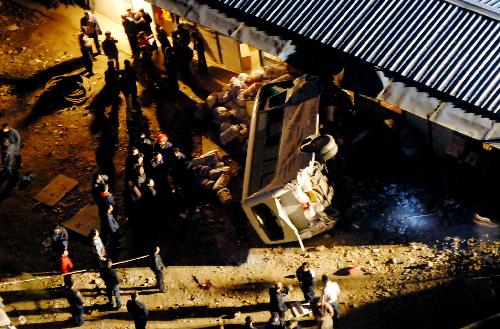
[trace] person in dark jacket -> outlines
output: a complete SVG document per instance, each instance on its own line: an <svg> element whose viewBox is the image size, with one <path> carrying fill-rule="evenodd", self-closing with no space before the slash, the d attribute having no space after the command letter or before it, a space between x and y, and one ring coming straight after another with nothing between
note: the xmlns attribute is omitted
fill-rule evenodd
<svg viewBox="0 0 500 329"><path fill-rule="evenodd" d="M135 22L136 22L137 30L138 33L142 31L146 32L147 36L152 34L151 24L153 20L152 19L150 15L142 8L140 8L136 14L138 14L134 16L136 17Z"/></svg>
<svg viewBox="0 0 500 329"><path fill-rule="evenodd" d="M137 77L136 73L129 60L125 60L124 63L125 69L120 71L120 85L122 92L127 99L130 94L133 100L137 99Z"/></svg>
<svg viewBox="0 0 500 329"><path fill-rule="evenodd" d="M69 238L69 236L67 230L63 227L58 224L54 226L51 237L52 243L52 248L55 253L57 257L61 257L64 252L68 250Z"/></svg>
<svg viewBox="0 0 500 329"><path fill-rule="evenodd" d="M140 301L139 302L138 293L134 291L131 295L131 300L127 301L127 309L129 313L132 317L134 321L136 329L145 329L146 327L148 317L149 313L145 304Z"/></svg>
<svg viewBox="0 0 500 329"><path fill-rule="evenodd" d="M103 243L106 245L109 245L109 250L116 246L116 245L119 240L120 230L119 232L120 227L113 214L113 205L109 204L104 223L101 223L101 230Z"/></svg>
<svg viewBox="0 0 500 329"><path fill-rule="evenodd" d="M306 261L297 269L296 274L297 280L299 281L299 285L303 293L305 302L310 302L315 296L314 289L315 291L315 274L314 270L310 268L310 266Z"/></svg>
<svg viewBox="0 0 500 329"><path fill-rule="evenodd" d="M138 32L134 19L125 15L122 15L122 24L123 26L129 42L133 55L134 58L138 58L140 54L137 37Z"/></svg>
<svg viewBox="0 0 500 329"><path fill-rule="evenodd" d="M97 204L98 203L100 202L100 195L101 191L105 188L103 187L108 184L109 178L107 175L96 173L93 177L91 191L92 191L92 195Z"/></svg>
<svg viewBox="0 0 500 329"><path fill-rule="evenodd" d="M151 260L150 268L154 273L156 277L157 286L158 288L161 292L165 292L164 272L165 266L162 260L160 253L160 247L156 245L153 252L150 256Z"/></svg>
<svg viewBox="0 0 500 329"><path fill-rule="evenodd" d="M115 62L115 64L116 70L120 70L119 69L118 48L117 47L118 40L117 40L111 36L111 32L107 31L106 33L105 31L105 40L102 41L102 48L104 52L104 53L108 58L110 60Z"/></svg>
<svg viewBox="0 0 500 329"><path fill-rule="evenodd" d="M74 285L74 283L71 279L67 284L66 289L66 297L68 302L70 306L70 310L75 326L82 326L84 323L84 307L83 298L82 294L78 291Z"/></svg>
<svg viewBox="0 0 500 329"><path fill-rule="evenodd" d="M166 48L170 48L171 46L170 40L168 38L168 32L162 27L158 24L156 24L155 28L158 41L160 42L160 46L161 52L165 57L165 52Z"/></svg>
<svg viewBox="0 0 500 329"><path fill-rule="evenodd" d="M208 70L208 68L205 56L205 41L200 31L196 30L190 34L193 40L194 45L194 49L196 50L198 58L198 72L202 73L206 73Z"/></svg>
<svg viewBox="0 0 500 329"><path fill-rule="evenodd" d="M108 305L119 310L122 306L121 299L119 288L119 278L116 270L112 268L112 259L107 259L105 266L101 270L100 274L106 286L106 290L108 299ZM113 299L113 295L116 300L116 304L114 304Z"/></svg>
<svg viewBox="0 0 500 329"><path fill-rule="evenodd" d="M109 60L107 64L108 67L105 73L105 85L108 95L111 104L116 104L119 100L119 95L120 91L119 84L119 75L117 70L115 69L113 61Z"/></svg>
<svg viewBox="0 0 500 329"><path fill-rule="evenodd" d="M288 309L285 303L285 299L288 294L287 290L283 286L282 282L277 282L274 286L269 289L270 300L269 309L272 316L276 312L279 316L280 321L284 324L285 318L285 313Z"/></svg>

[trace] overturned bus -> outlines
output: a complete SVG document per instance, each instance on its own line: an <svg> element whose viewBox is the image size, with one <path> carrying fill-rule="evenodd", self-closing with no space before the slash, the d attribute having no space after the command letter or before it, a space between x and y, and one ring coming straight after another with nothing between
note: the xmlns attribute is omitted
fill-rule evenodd
<svg viewBox="0 0 500 329"><path fill-rule="evenodd" d="M318 79L308 76L303 76L293 80L266 84L259 90L253 110L250 130L242 197L242 206L251 224L264 242L270 244L298 241L304 250L302 240L331 229L336 223L336 211L331 207L334 190L327 178L324 161L333 157L337 151L337 146L331 136L319 134L319 110L321 90ZM305 152L310 143L316 144L315 149L319 152Z"/></svg>

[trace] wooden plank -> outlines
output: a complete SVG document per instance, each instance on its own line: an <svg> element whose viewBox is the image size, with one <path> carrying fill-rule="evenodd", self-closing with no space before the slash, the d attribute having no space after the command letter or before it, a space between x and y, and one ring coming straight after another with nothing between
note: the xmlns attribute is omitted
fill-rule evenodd
<svg viewBox="0 0 500 329"><path fill-rule="evenodd" d="M75 232L87 237L93 228L100 230L100 220L97 205L93 205L87 204L82 208L70 219L63 223L63 226Z"/></svg>
<svg viewBox="0 0 500 329"><path fill-rule="evenodd" d="M59 202L64 196L78 185L78 181L61 174L55 178L38 193L34 198L36 200L50 206L53 206Z"/></svg>

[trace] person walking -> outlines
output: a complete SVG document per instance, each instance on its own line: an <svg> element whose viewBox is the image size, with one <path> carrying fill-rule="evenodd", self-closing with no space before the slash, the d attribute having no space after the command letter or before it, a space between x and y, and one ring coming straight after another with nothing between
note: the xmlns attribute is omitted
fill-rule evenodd
<svg viewBox="0 0 500 329"><path fill-rule="evenodd" d="M83 298L82 294L78 291L74 285L74 282L71 280L66 287L66 297L68 302L70 306L70 310L75 327L76 326L82 326L84 323L84 305Z"/></svg>
<svg viewBox="0 0 500 329"><path fill-rule="evenodd" d="M102 32L98 22L95 16L91 12L87 11L86 11L80 21L80 25L83 31L90 37L94 40L94 42L97 52L97 54L101 54L100 47L99 38L98 40L98 35L102 35Z"/></svg>
<svg viewBox="0 0 500 329"><path fill-rule="evenodd" d="M139 296L137 292L133 292L131 295L131 299L128 301L126 305L128 312L132 317L134 321L136 329L145 329L146 327L148 317L149 313L147 309L146 305L139 300Z"/></svg>
<svg viewBox="0 0 500 329"><path fill-rule="evenodd" d="M13 144L15 149L16 165L17 163L18 168L21 167L21 155L20 151L21 145L21 137L19 132L15 129L11 127L10 127L8 123L4 123L2 127L2 129L0 133L0 139L2 142L4 138L8 138L11 144Z"/></svg>
<svg viewBox="0 0 500 329"><path fill-rule="evenodd" d="M104 52L104 53L108 58L109 60L114 61L116 69L116 70L120 70L119 69L118 48L117 47L118 40L111 36L111 32L107 31L106 33L105 31L105 40L103 40L102 44L102 48Z"/></svg>
<svg viewBox="0 0 500 329"><path fill-rule="evenodd" d="M106 286L106 291L108 300L108 304L111 308L120 309L122 306L120 293L119 288L119 278L116 269L112 268L112 264L113 264L111 259L107 259L105 265L101 270L100 274ZM116 303L113 302L113 295L115 298Z"/></svg>
<svg viewBox="0 0 500 329"><path fill-rule="evenodd" d="M307 303L311 302L311 301L315 296L314 289L315 291L315 272L306 261L297 269L296 274L297 280L299 281L299 285L303 293L304 297L304 301Z"/></svg>
<svg viewBox="0 0 500 329"><path fill-rule="evenodd" d="M322 300L326 303L331 305L334 311L333 322L335 328L338 328L338 321L340 317L340 309L337 300L340 293L340 285L336 282L330 281L327 275L323 273L322 277L323 289L323 293Z"/></svg>
<svg viewBox="0 0 500 329"><path fill-rule="evenodd" d="M162 260L160 253L160 246L155 246L153 252L150 256L151 260L150 268L154 273L156 278L156 282L157 286L160 291L161 292L165 292L164 272L165 266Z"/></svg>
<svg viewBox="0 0 500 329"><path fill-rule="evenodd" d="M285 314L288 308L285 303L285 299L288 293L284 288L282 282L277 282L274 286L269 289L270 302L269 305L269 311L273 317L273 313L277 313L281 322L284 323L285 319Z"/></svg>

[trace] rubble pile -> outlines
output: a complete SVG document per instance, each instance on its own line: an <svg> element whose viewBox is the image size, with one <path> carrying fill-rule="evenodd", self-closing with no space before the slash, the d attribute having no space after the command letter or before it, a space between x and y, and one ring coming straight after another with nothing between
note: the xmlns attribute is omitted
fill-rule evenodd
<svg viewBox="0 0 500 329"><path fill-rule="evenodd" d="M200 187L208 191L213 191L219 200L224 205L233 201L228 185L231 179L236 173L231 166L231 160L222 158L220 154L217 150L213 150L191 160L188 164L188 168L194 171L196 179Z"/></svg>
<svg viewBox="0 0 500 329"><path fill-rule="evenodd" d="M251 111L257 92L263 84L290 78L284 67L276 66L266 66L256 70L249 74L244 73L240 73L237 77L233 77L230 82L223 91L210 94L203 105L198 111L197 118L205 118L208 116L213 124L219 128L219 141L223 146L235 141L246 151L250 121Z"/></svg>

